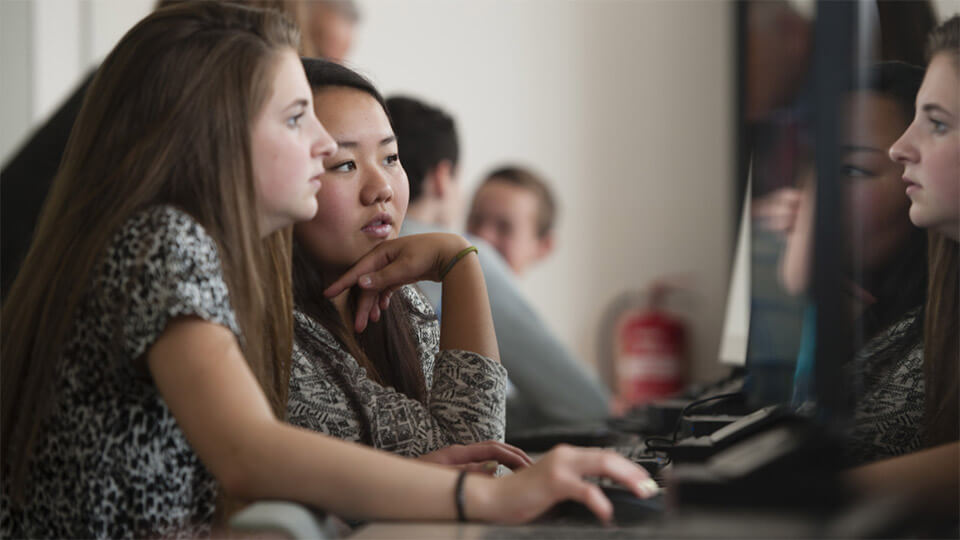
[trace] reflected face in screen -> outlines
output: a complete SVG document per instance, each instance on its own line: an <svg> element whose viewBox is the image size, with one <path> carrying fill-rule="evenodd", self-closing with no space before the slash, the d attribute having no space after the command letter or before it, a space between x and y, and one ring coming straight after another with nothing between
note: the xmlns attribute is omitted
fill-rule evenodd
<svg viewBox="0 0 960 540"><path fill-rule="evenodd" d="M928 68L916 100L916 113L909 127L890 149L890 157L905 166L903 177L907 194L911 201L910 218L917 226L936 230L955 240L960 240L960 76L954 58L945 52L934 57Z"/></svg>
<svg viewBox="0 0 960 540"><path fill-rule="evenodd" d="M848 242L862 258L863 268L868 271L884 266L903 248L914 228L909 219L910 200L905 193L902 179L903 167L887 158L888 149L907 126L910 119L894 99L873 92L859 91L849 94L845 101L846 123L842 139L842 156L840 176L843 183L846 208L845 215Z"/></svg>

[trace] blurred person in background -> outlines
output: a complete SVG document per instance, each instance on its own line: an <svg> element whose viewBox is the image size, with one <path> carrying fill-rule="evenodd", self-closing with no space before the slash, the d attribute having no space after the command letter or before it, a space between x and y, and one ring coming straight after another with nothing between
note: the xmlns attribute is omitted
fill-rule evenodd
<svg viewBox="0 0 960 540"><path fill-rule="evenodd" d="M341 63L346 59L352 45L354 30L360 19L359 11L354 0L314 0L305 3L303 16L305 36L314 50L314 55L305 50L306 56L318 57Z"/></svg>
<svg viewBox="0 0 960 540"><path fill-rule="evenodd" d="M609 392L593 373L568 351L527 302L518 288L511 269L492 247L482 240L468 236L479 248L480 261L488 291L502 365L506 368L511 386L507 402L507 435L530 428L602 420L609 414ZM387 99L387 106L398 142L400 161L409 178L410 202L401 235L435 232L450 232L458 220L463 205L458 177L459 144L454 120L448 113L414 98L395 96ZM440 289L435 283L422 282L418 284L438 313L442 313Z"/></svg>
<svg viewBox="0 0 960 540"><path fill-rule="evenodd" d="M553 233L557 210L555 199L544 179L528 169L515 166L503 166L490 172L475 193L467 221L467 232L483 239L496 248L517 275L522 275L532 266L541 261L552 252L554 244Z"/></svg>

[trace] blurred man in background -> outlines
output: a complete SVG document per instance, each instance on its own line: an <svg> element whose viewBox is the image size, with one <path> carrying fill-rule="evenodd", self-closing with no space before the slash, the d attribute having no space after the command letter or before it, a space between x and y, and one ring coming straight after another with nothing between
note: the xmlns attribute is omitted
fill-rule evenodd
<svg viewBox="0 0 960 540"><path fill-rule="evenodd" d="M525 168L514 166L504 166L490 172L475 193L467 222L467 232L483 239L496 248L517 275L523 275L525 271L551 253L554 245L553 231L556 214L556 202L547 184L540 176Z"/></svg>
<svg viewBox="0 0 960 540"><path fill-rule="evenodd" d="M478 244L480 261L488 291L502 363L507 370L511 387L507 402L507 436L530 428L602 420L608 415L609 393L605 386L561 344L523 297L515 283L513 273L496 251L482 240L468 236L472 243ZM454 120L442 110L409 97L390 97L387 104L398 142L400 159L410 182L410 202L401 233L405 235L433 232L449 232L458 220L462 204L457 170L459 155L459 145ZM418 284L439 313L442 309L440 283L423 282Z"/></svg>

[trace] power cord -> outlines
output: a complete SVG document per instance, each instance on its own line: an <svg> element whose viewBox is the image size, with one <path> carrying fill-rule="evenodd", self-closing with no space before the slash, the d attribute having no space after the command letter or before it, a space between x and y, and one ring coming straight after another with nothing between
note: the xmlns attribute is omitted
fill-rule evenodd
<svg viewBox="0 0 960 540"><path fill-rule="evenodd" d="M693 408L698 407L709 402L733 398L743 395L739 392L719 394L696 400L684 406L679 415L674 429L671 438L657 437L650 437L645 440L646 449L650 452L654 453L661 452L666 454L667 464L671 461L669 451L676 443L683 420Z"/></svg>

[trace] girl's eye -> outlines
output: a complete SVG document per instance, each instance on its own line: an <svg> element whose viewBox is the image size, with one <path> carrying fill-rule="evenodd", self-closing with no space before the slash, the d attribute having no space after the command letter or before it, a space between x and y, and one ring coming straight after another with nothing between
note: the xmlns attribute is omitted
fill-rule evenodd
<svg viewBox="0 0 960 540"><path fill-rule="evenodd" d="M286 122L288 127L295 128L299 127L301 119L305 113L302 112L289 118L288 118Z"/></svg>
<svg viewBox="0 0 960 540"><path fill-rule="evenodd" d="M338 172L347 172L352 171L356 169L356 165L354 161L350 160L351 161L347 161L333 165L333 166L328 168L328 170Z"/></svg>
<svg viewBox="0 0 960 540"><path fill-rule="evenodd" d="M841 165L841 175L851 178L859 178L872 177L874 176L873 172L863 168L847 164Z"/></svg>
<svg viewBox="0 0 960 540"><path fill-rule="evenodd" d="M944 123L930 117L930 121L933 127L933 132L939 134L943 133L947 131L947 125Z"/></svg>
<svg viewBox="0 0 960 540"><path fill-rule="evenodd" d="M384 164L387 165L393 165L399 162L399 158L398 154L390 154L384 158Z"/></svg>

